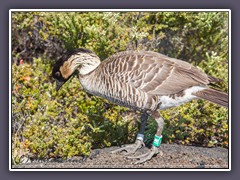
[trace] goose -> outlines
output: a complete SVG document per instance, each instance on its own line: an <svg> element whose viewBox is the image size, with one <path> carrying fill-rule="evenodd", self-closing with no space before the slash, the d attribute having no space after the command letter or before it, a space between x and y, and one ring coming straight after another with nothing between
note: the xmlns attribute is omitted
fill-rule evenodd
<svg viewBox="0 0 240 180"><path fill-rule="evenodd" d="M84 90L90 94L104 98L111 102L115 103L122 106L128 107L135 111L140 112L141 116L141 125L134 144L129 144L111 152L116 153L124 151L128 158L132 159L136 158L135 164L143 163L151 159L155 154L162 153L159 149L162 139L162 134L164 121L159 112L161 110L179 106L194 99L204 99L217 104L221 106L228 107L228 94L213 88L210 85L221 80L204 73L203 71L187 62L173 58L167 56L156 52L146 51L125 51L117 53L109 57L105 60L101 62L100 58L91 50L83 48L77 48L66 53L59 59L53 67L52 76L56 81L56 90L58 91L62 86L66 82L75 74L77 73L80 82ZM157 130L151 147L148 152L139 156L133 156L136 151L144 146L144 133L147 119L150 115L157 123Z"/></svg>

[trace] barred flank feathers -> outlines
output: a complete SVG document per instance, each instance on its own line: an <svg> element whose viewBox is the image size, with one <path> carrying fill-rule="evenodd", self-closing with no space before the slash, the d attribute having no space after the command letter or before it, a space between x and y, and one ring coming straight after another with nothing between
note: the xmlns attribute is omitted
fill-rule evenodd
<svg viewBox="0 0 240 180"><path fill-rule="evenodd" d="M208 88L210 89L205 89L201 91L199 91L193 94L198 97L209 101L217 104L228 108L228 94L224 92L219 91L214 89Z"/></svg>

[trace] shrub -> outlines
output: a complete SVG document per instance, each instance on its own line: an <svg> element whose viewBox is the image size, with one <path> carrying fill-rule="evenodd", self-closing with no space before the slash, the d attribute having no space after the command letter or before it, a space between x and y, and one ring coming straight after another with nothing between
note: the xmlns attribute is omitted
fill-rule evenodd
<svg viewBox="0 0 240 180"><path fill-rule="evenodd" d="M94 51L103 59L116 52L128 49L138 49L153 50L174 57L189 61L197 64L206 58L206 53L211 54L213 52L217 52L219 56L228 59L228 12L13 12L12 17L12 27L13 51L14 55L24 55L28 57L35 57L36 51L48 54L50 58L56 58L63 53L63 48L68 50L78 47L85 47Z"/></svg>
<svg viewBox="0 0 240 180"><path fill-rule="evenodd" d="M105 101L93 96L89 97L83 90L80 90L80 85L76 77L69 81L57 94L49 76L51 69L50 64L45 64L42 59L35 59L32 65L27 64L23 64L19 66L15 65L12 66L13 74L12 81L13 83L12 88L12 124L13 158L15 162L19 162L19 158L26 155L33 158L68 157L75 155L89 155L91 148L98 148L113 145L111 144L119 145L133 140L137 128L137 124L130 121L126 122L120 114L125 108L108 104ZM133 122L137 121L132 119Z"/></svg>

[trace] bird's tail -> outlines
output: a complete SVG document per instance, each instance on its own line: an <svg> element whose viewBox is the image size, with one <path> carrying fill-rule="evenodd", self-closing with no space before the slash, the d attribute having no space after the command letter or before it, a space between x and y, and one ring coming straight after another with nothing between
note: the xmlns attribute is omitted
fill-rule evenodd
<svg viewBox="0 0 240 180"><path fill-rule="evenodd" d="M206 89L199 91L193 94L198 97L209 101L217 104L228 108L228 94L224 92L210 88Z"/></svg>

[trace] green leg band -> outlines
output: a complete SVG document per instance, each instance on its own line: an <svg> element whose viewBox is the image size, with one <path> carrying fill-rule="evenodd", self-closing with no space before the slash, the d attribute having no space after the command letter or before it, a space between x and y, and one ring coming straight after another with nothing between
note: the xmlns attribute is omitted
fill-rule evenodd
<svg viewBox="0 0 240 180"><path fill-rule="evenodd" d="M155 134L154 140L152 144L153 146L158 147L159 147L162 141L162 134L160 137L156 135Z"/></svg>

